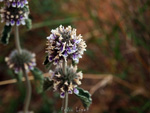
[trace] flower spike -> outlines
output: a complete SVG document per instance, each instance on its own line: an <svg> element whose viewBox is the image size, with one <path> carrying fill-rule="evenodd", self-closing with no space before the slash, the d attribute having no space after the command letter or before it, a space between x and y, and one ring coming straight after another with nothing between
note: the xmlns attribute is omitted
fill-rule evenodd
<svg viewBox="0 0 150 113"><path fill-rule="evenodd" d="M81 85L81 81L80 81L83 77L81 76L83 76L82 72L77 72L77 66L73 67L74 66L67 67L67 71L65 75L63 71L62 72L62 68L61 66L57 66L55 70L56 71L52 71L50 70L51 77L49 78L51 82L52 80L53 82L53 87L54 91L59 91L60 93L60 97L63 98L64 98L65 94L65 92L68 92L69 94L76 93L74 94L78 93L78 90L75 88L79 85Z"/></svg>
<svg viewBox="0 0 150 113"><path fill-rule="evenodd" d="M79 58L82 58L82 56L84 52L85 50L86 52L86 44L84 40L83 40L81 35L76 36L76 29L72 29L72 28L73 27L69 26L65 28L63 27L65 26L60 25L58 28L51 30L51 32L50 36L47 37L47 47L48 45L47 49L48 57L49 62L53 62L54 65L60 64L63 60L68 61L70 59L75 62L77 63L79 62Z"/></svg>

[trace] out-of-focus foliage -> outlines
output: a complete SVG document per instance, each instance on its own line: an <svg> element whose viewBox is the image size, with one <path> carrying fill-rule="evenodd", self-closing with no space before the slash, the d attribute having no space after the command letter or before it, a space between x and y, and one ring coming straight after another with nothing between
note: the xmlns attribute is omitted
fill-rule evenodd
<svg viewBox="0 0 150 113"><path fill-rule="evenodd" d="M31 19L27 19L25 20L27 29L29 29L29 31L32 27L32 20Z"/></svg>
<svg viewBox="0 0 150 113"><path fill-rule="evenodd" d="M43 90L43 85L44 81L43 72L37 68L33 68L35 69L31 70L31 72L34 77L35 82L35 86L37 90L38 93L41 93Z"/></svg>
<svg viewBox="0 0 150 113"><path fill-rule="evenodd" d="M9 43L9 39L11 30L11 26L7 26L5 25L2 32L1 41L3 44L8 44Z"/></svg>

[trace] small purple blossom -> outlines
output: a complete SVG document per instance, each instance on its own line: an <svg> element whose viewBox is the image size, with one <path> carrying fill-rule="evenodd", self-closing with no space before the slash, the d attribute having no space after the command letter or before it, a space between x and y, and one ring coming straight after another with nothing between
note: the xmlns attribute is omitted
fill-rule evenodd
<svg viewBox="0 0 150 113"><path fill-rule="evenodd" d="M21 5L21 3L19 2L17 2L17 6L20 7Z"/></svg>
<svg viewBox="0 0 150 113"><path fill-rule="evenodd" d="M60 95L61 98L64 98L65 96L65 92L62 92Z"/></svg>
<svg viewBox="0 0 150 113"><path fill-rule="evenodd" d="M18 20L16 24L18 27L20 24L20 20Z"/></svg>
<svg viewBox="0 0 150 113"><path fill-rule="evenodd" d="M14 1L12 4L12 7L16 7L16 3Z"/></svg>
<svg viewBox="0 0 150 113"><path fill-rule="evenodd" d="M79 93L79 90L76 88L74 88L74 93L77 94Z"/></svg>
<svg viewBox="0 0 150 113"><path fill-rule="evenodd" d="M15 22L14 20L10 20L12 21L10 22L12 26L16 23Z"/></svg>
<svg viewBox="0 0 150 113"><path fill-rule="evenodd" d="M72 94L72 93L71 89L69 92L68 90L68 94Z"/></svg>

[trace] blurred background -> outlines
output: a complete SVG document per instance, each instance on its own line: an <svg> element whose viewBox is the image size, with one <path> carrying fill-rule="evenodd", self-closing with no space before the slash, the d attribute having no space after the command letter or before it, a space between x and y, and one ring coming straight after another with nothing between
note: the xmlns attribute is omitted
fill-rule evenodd
<svg viewBox="0 0 150 113"><path fill-rule="evenodd" d="M87 44L87 50L85 53L78 66L80 70L82 70L85 75L81 86L92 93L93 104L90 107L88 111L84 111L83 113L150 113L150 20L150 0L30 0L29 3L31 16L30 17L33 22L33 28L29 32L24 26L20 26L20 38L22 47L36 53L37 63L37 67L41 69L45 73L49 72L42 64L45 58L46 38L50 34L51 29L54 29L60 25L68 26L69 25L77 29L77 34L82 34ZM0 113L15 113L18 111L22 110L24 100L25 96L24 83L17 83L13 84L0 86ZM33 92L30 107L35 113L59 113L61 109L61 99L59 98L59 94L50 91L38 94L33 81L32 82ZM9 55L11 51L15 48L13 31L10 38L10 43L7 45L0 44L0 82L6 80L16 78L12 72L7 66L4 60L5 57ZM75 96L71 95L69 97L69 108L76 109L75 107L82 108L82 104ZM0 24L0 31L2 31L4 24Z"/></svg>

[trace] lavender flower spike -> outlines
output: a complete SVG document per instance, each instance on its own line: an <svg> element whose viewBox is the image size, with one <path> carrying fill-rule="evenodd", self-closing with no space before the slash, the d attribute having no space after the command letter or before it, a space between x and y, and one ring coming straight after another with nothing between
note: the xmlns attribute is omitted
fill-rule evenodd
<svg viewBox="0 0 150 113"><path fill-rule="evenodd" d="M77 63L79 62L79 58L81 58L84 52L85 50L86 52L86 44L84 40L83 40L81 35L76 36L76 29L75 29L70 26L69 26L65 28L63 27L65 26L60 25L58 28L51 30L51 32L50 36L47 37L47 47L48 45L46 53L48 53L49 61L49 62L53 62L54 65L60 64L64 59L66 61L71 60Z"/></svg>
<svg viewBox="0 0 150 113"><path fill-rule="evenodd" d="M81 85L81 81L79 80L82 80L83 76L82 72L77 72L77 66L73 67L75 66L71 66L69 67L68 65L66 75L63 73L62 68L61 66L57 66L55 70L56 71L52 71L50 70L51 77L49 78L51 82L52 80L53 82L53 87L54 91L59 91L60 93L60 97L63 98L65 97L65 92L69 92L67 93L70 94L74 93L76 94L80 92L75 88L79 85Z"/></svg>

